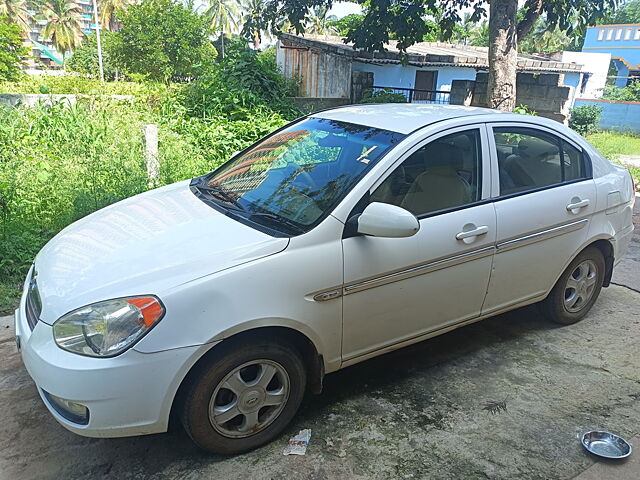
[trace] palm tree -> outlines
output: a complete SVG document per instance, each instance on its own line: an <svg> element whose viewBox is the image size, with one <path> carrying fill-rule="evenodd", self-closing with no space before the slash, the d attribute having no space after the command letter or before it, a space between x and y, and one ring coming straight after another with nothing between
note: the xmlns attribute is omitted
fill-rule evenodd
<svg viewBox="0 0 640 480"><path fill-rule="evenodd" d="M329 8L325 6L318 7L311 9L305 30L309 33L319 35L328 35L337 34L338 32L337 28L333 25L329 25L329 22L338 20L335 15L328 15Z"/></svg>
<svg viewBox="0 0 640 480"><path fill-rule="evenodd" d="M119 11L124 11L136 1L134 0L98 0L100 25L107 30L112 31L120 28L115 14Z"/></svg>
<svg viewBox="0 0 640 480"><path fill-rule="evenodd" d="M63 69L65 65L65 53L71 51L81 43L83 35L80 18L81 12L79 5L72 1L68 0L49 0L44 5L44 13L47 23L42 31L43 37L51 40L56 50L61 53L63 60Z"/></svg>
<svg viewBox="0 0 640 480"><path fill-rule="evenodd" d="M0 0L0 16L4 16L8 17L10 21L19 25L23 30L26 33L30 32L31 28L29 22L30 17L25 0Z"/></svg>
<svg viewBox="0 0 640 480"><path fill-rule="evenodd" d="M238 26L238 4L236 0L208 0L209 5L204 14L210 20L211 28L215 31L219 31L221 35L221 54L224 58L224 40L225 32L229 33Z"/></svg>
<svg viewBox="0 0 640 480"><path fill-rule="evenodd" d="M525 53L547 53L562 50L570 44L571 40L567 34L557 27L552 29L549 26L545 18L541 17L534 25L532 29L519 44L519 50Z"/></svg>

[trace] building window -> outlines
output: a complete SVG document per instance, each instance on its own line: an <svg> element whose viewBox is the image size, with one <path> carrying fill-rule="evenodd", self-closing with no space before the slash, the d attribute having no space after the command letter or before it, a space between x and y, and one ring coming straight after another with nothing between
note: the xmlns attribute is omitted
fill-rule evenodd
<svg viewBox="0 0 640 480"><path fill-rule="evenodd" d="M581 80L580 89L580 94L583 94L586 90L587 85L589 80L592 75L591 73L584 73Z"/></svg>
<svg viewBox="0 0 640 480"><path fill-rule="evenodd" d="M638 30L637 28L634 36L634 40L640 40L640 28L638 28Z"/></svg>
<svg viewBox="0 0 640 480"><path fill-rule="evenodd" d="M608 29L607 32L606 40L612 40L613 36L613 29Z"/></svg>
<svg viewBox="0 0 640 480"><path fill-rule="evenodd" d="M632 30L628 28L625 31L624 40L630 40L631 38L631 36Z"/></svg>
<svg viewBox="0 0 640 480"><path fill-rule="evenodd" d="M604 33L604 29L599 29L598 31L598 35L597 40L601 41L602 39L603 41Z"/></svg>
<svg viewBox="0 0 640 480"><path fill-rule="evenodd" d="M616 40L620 40L622 35L622 29L620 28L621 29L617 29L616 34L615 40L616 38Z"/></svg>

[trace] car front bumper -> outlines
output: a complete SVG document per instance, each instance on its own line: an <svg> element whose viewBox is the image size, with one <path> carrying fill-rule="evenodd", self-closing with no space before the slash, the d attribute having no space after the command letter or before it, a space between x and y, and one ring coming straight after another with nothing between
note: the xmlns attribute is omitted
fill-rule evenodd
<svg viewBox="0 0 640 480"><path fill-rule="evenodd" d="M80 435L92 437L117 437L166 432L173 399L182 380L200 355L204 346L180 348L149 354L130 349L119 356L108 358L91 358L64 351L55 344L51 326L39 321L32 331L28 324L25 313L25 295L15 313L15 323L17 340L25 366L36 385L43 401L56 420L68 429ZM89 411L89 417L86 425L68 420L53 405L48 394L86 406Z"/></svg>

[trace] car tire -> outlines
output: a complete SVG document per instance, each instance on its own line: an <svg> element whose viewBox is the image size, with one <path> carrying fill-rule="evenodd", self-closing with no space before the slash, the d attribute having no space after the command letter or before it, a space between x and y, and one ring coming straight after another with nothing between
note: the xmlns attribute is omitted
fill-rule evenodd
<svg viewBox="0 0 640 480"><path fill-rule="evenodd" d="M605 262L601 251L595 247L589 247L581 252L570 264L563 273L548 296L541 304L544 315L551 321L564 325L568 325L578 322L588 313L598 297L603 284L605 272Z"/></svg>
<svg viewBox="0 0 640 480"><path fill-rule="evenodd" d="M181 420L186 432L198 446L211 452L222 454L237 454L251 450L269 442L279 435L292 419L298 410L306 389L306 369L300 353L289 345L266 341L259 341L246 345L222 345L200 364L192 376L182 399Z"/></svg>

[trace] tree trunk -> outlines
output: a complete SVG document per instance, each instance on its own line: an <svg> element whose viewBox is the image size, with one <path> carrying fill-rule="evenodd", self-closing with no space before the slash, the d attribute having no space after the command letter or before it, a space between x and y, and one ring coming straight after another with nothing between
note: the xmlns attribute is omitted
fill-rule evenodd
<svg viewBox="0 0 640 480"><path fill-rule="evenodd" d="M225 56L224 36L224 29L221 29L221 58L224 58Z"/></svg>
<svg viewBox="0 0 640 480"><path fill-rule="evenodd" d="M489 33L490 44L489 49L489 67L487 101L489 107L505 111L512 111L516 105L516 79L517 57L516 14L518 4L517 0L490 0Z"/></svg>

